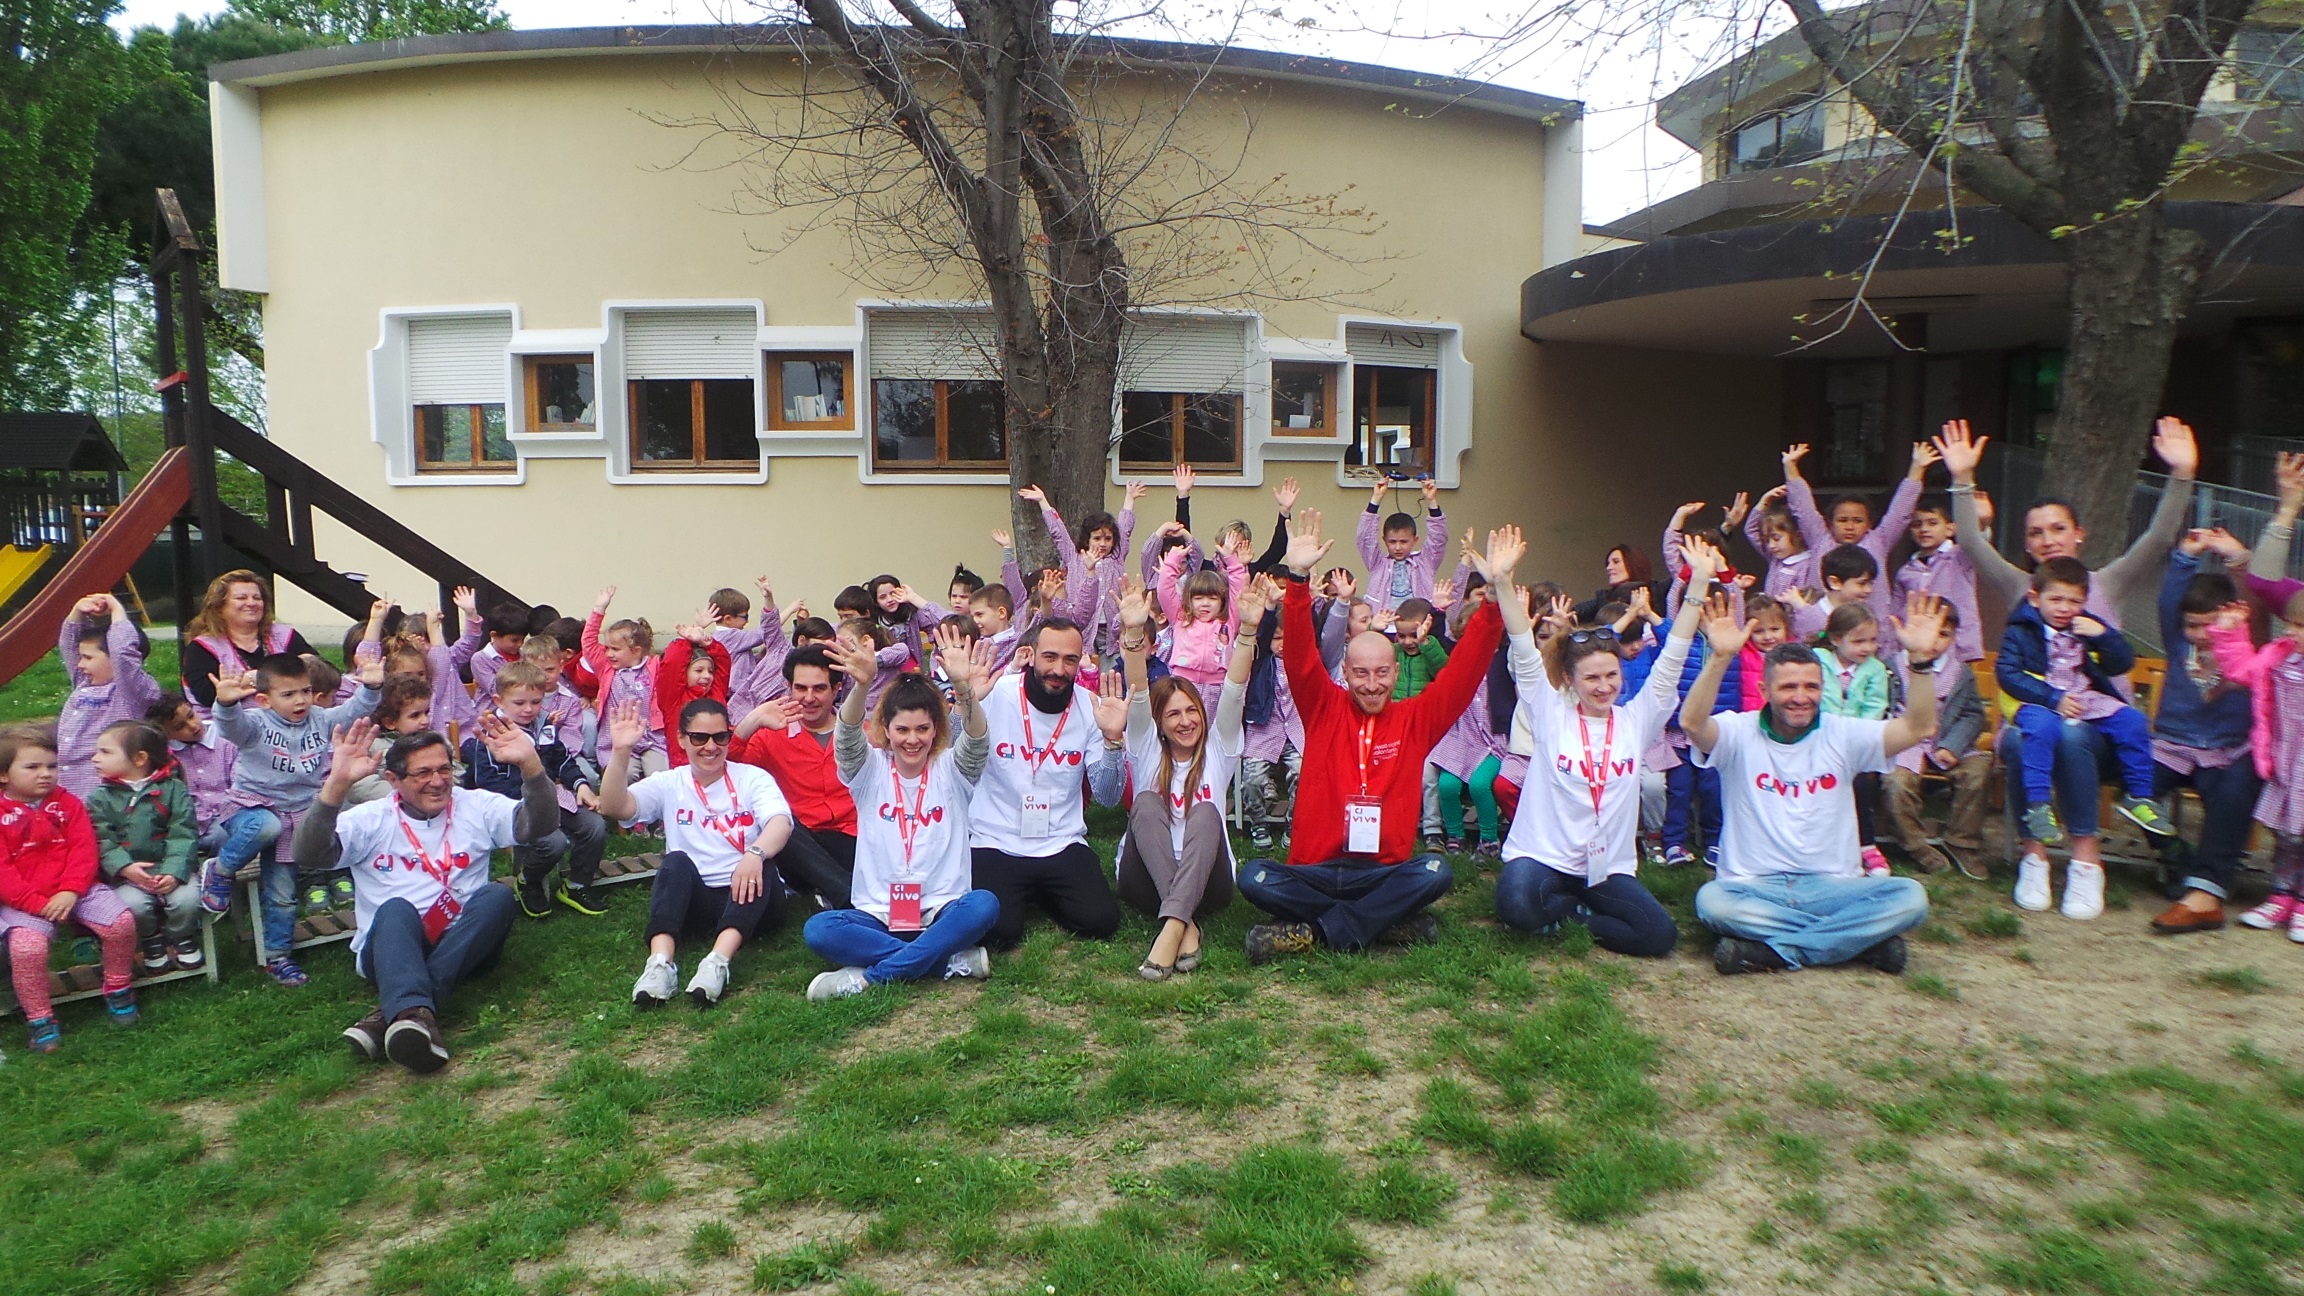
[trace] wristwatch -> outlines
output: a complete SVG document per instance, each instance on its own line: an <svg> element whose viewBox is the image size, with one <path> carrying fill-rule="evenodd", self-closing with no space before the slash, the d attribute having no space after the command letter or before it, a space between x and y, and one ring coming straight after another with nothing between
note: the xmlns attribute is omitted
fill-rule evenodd
<svg viewBox="0 0 2304 1296"><path fill-rule="evenodd" d="M1941 663L1941 656L1924 662L1907 661L1906 666L1907 672L1913 674L1931 674L1935 672Z"/></svg>

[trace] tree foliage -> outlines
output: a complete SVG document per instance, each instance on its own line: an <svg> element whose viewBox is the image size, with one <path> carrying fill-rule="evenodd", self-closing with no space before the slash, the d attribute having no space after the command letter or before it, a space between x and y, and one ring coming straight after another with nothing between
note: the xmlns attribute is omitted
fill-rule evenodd
<svg viewBox="0 0 2304 1296"><path fill-rule="evenodd" d="M508 28L510 20L496 8L496 0L232 0L232 15L276 27L303 30L331 43L382 40L434 34L487 31Z"/></svg>

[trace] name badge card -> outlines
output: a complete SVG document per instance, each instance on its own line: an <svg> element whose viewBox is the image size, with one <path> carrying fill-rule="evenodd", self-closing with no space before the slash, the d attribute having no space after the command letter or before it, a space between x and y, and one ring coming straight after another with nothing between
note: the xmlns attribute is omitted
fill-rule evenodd
<svg viewBox="0 0 2304 1296"><path fill-rule="evenodd" d="M1052 801L1048 794L1028 791L1021 794L1020 835L1026 838L1044 838L1050 835Z"/></svg>
<svg viewBox="0 0 2304 1296"><path fill-rule="evenodd" d="M1382 806L1378 799L1371 797L1347 798L1344 805L1347 841L1346 850L1352 854L1376 854L1380 851Z"/></svg>
<svg viewBox="0 0 2304 1296"><path fill-rule="evenodd" d="M462 903L453 895L444 889L438 898L420 918L427 942L437 944L462 911Z"/></svg>
<svg viewBox="0 0 2304 1296"><path fill-rule="evenodd" d="M924 929L922 910L923 891L922 884L917 882L891 882L889 897L889 930L893 932L916 932Z"/></svg>

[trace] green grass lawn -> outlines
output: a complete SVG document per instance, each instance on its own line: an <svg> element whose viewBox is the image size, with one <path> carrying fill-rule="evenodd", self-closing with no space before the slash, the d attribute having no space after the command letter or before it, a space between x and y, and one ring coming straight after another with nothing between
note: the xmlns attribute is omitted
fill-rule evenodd
<svg viewBox="0 0 2304 1296"><path fill-rule="evenodd" d="M1766 1083L1667 1076L1672 1041L1641 1027L1640 1014L1754 985L1713 980L1691 917L1695 868L1649 878L1688 934L1673 964L1636 966L1593 950L1584 929L1532 940L1493 923L1493 872L1465 859L1434 945L1247 968L1240 946L1250 911L1239 904L1211 923L1204 970L1157 985L1132 976L1153 928L1133 915L1114 942L1072 942L1040 923L983 985L887 987L828 1005L801 996L820 965L787 923L739 956L729 998L714 1011L635 1012L627 995L641 958L645 886L614 887L608 916L520 924L498 969L461 991L445 1018L456 1062L430 1079L353 1062L335 1034L372 1004L340 945L308 951L309 987L274 988L228 940L221 987L181 982L147 992L143 1025L115 1031L91 1003L65 1006L62 1052L28 1056L13 1017L0 1030L0 1294L337 1291L472 1296L760 1291L1220 1294L1539 1290L1738 1291L2296 1292L2304 1287L2304 1075L2268 1052L2234 1049L2222 1079L2181 1068L2014 1058L1960 1045L1768 1058ZM1938 917L1919 945L2021 975L2035 937L1990 886L1937 878ZM1821 972L1774 980L1775 994L1867 994L1865 1012L1965 1012L1984 973L1962 969L1908 994L1877 974ZM55 681L31 675L0 696L9 716L53 712ZM2290 973L2200 980L2200 993L2259 1002ZM1502 1248L1502 1278L1475 1278L1481 1247ZM1108 858L1118 818L1099 811L1091 826ZM1687 1223L1717 1201L1737 1203L1726 1223ZM1530 1254L1531 1235L1570 1249Z"/></svg>

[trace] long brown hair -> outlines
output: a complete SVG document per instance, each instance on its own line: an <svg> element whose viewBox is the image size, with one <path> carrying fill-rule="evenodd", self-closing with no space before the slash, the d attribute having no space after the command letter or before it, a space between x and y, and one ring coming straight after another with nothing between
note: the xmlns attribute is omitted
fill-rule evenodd
<svg viewBox="0 0 2304 1296"><path fill-rule="evenodd" d="M1170 674L1152 682L1148 693L1155 737L1159 739L1160 755L1156 770L1153 790L1163 798L1164 807L1172 817L1180 819L1190 812L1191 800L1201 784L1208 744L1209 720L1206 707L1199 689L1192 681ZM1167 799L1174 784L1174 767L1172 750L1160 727L1160 719L1167 703L1179 694L1184 695L1201 715L1201 736L1188 771L1186 804L1181 813Z"/></svg>
<svg viewBox="0 0 2304 1296"><path fill-rule="evenodd" d="M274 620L274 609L271 587L263 576L249 569L236 569L222 574L211 581L205 592L200 610L189 627L192 636L213 635L229 639L229 631L221 614L232 585L245 583L257 585L264 593L264 614L257 627L258 653L268 653Z"/></svg>

